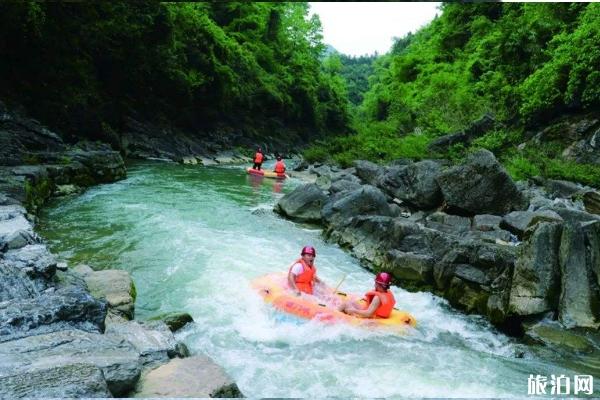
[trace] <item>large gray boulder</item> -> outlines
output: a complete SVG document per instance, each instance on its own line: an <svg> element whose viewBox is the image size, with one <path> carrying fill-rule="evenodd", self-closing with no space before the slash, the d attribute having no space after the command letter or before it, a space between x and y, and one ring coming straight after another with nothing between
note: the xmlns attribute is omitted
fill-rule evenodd
<svg viewBox="0 0 600 400"><path fill-rule="evenodd" d="M0 398L6 399L23 398L91 398L96 397L105 398L112 397L104 379L102 371L94 365L81 363L56 366L48 365L42 368L24 372L16 372L12 374L0 377Z"/></svg>
<svg viewBox="0 0 600 400"><path fill-rule="evenodd" d="M486 150L481 150L469 156L463 165L456 166L440 173L437 179L447 206L460 212L471 214L486 214L503 215L513 210L520 210L527 207L527 202L507 172L498 162L492 153Z"/></svg>
<svg viewBox="0 0 600 400"><path fill-rule="evenodd" d="M545 187L546 191L551 198L569 198L576 193L582 190L583 186L577 183L569 181L561 180L556 180L548 179L545 183Z"/></svg>
<svg viewBox="0 0 600 400"><path fill-rule="evenodd" d="M142 361L145 366L155 366L166 362L172 357L180 355L180 348L168 326L163 321L150 321L146 322L132 321L128 321L124 323L111 324L106 327L105 335L128 341L140 355Z"/></svg>
<svg viewBox="0 0 600 400"><path fill-rule="evenodd" d="M0 303L0 342L16 339L31 335L45 333L74 328L92 332L101 332L104 328L104 322L107 308L105 302L95 299L87 292L78 287L67 287L56 289L51 287L38 296L27 299L22 299L18 301L8 301Z"/></svg>
<svg viewBox="0 0 600 400"><path fill-rule="evenodd" d="M0 303L7 301L18 301L22 299L28 299L40 295L43 291L47 289L48 283L45 279L33 279L27 275L26 271L0 260Z"/></svg>
<svg viewBox="0 0 600 400"><path fill-rule="evenodd" d="M527 315L538 314L557 309L560 292L560 275L558 259L562 226L558 223L551 223L545 222L537 225L536 229L520 247L519 255L515 265L510 294L510 308L513 313L519 315Z"/></svg>
<svg viewBox="0 0 600 400"><path fill-rule="evenodd" d="M527 228L538 222L546 221L547 222L562 222L563 218L554 211L547 209L535 211L514 211L504 216L500 224L501 227L515 234L520 238L522 238Z"/></svg>
<svg viewBox="0 0 600 400"><path fill-rule="evenodd" d="M599 251L600 222L579 224L566 224L563 230L560 249L561 286L562 286L559 308L559 321L567 328L581 327L596 328L600 327L600 296L597 279L598 263L600 262ZM593 245L587 246L588 242Z"/></svg>
<svg viewBox="0 0 600 400"><path fill-rule="evenodd" d="M298 187L293 191L283 196L275 206L274 211L295 220L307 222L321 222L321 209L328 198L316 184L307 184Z"/></svg>
<svg viewBox="0 0 600 400"><path fill-rule="evenodd" d="M562 207L552 206L554 207L543 208L540 210L550 210L554 212L560 216L564 221L571 224L575 224L583 222L587 222L600 221L600 215L593 214L583 211Z"/></svg>
<svg viewBox="0 0 600 400"><path fill-rule="evenodd" d="M31 224L25 217L26 211L23 207L16 205L0 205L0 252L12 249L16 249L39 242L37 235L33 232L33 228Z"/></svg>
<svg viewBox="0 0 600 400"><path fill-rule="evenodd" d="M483 231L492 231L500 229L500 224L503 218L495 215L483 214L481 215L476 215L473 219L472 225L474 230Z"/></svg>
<svg viewBox="0 0 600 400"><path fill-rule="evenodd" d="M57 151L62 150L66 147L60 137L55 133L47 129L37 121L10 111L0 101L0 165L17 165L24 164L27 158L31 159L31 153L39 151Z"/></svg>
<svg viewBox="0 0 600 400"><path fill-rule="evenodd" d="M391 216L391 211L384 194L379 189L369 185L366 185L358 189L342 193L338 196L332 196L325 205L322 210L322 216L324 220L330 224L337 225L344 225L350 222L351 218L361 215L370 215Z"/></svg>
<svg viewBox="0 0 600 400"><path fill-rule="evenodd" d="M89 266L83 265L77 265L74 270L83 276L91 295L99 299L103 299L107 301L110 312L129 320L134 317L136 291L134 283L127 271L119 270L107 270L93 271Z"/></svg>
<svg viewBox="0 0 600 400"><path fill-rule="evenodd" d="M221 367L216 364L208 357L201 355L181 359L173 359L168 363L153 370L143 377L138 385L135 397L158 397L181 398L191 397L196 398L242 398L242 394L237 386Z"/></svg>
<svg viewBox="0 0 600 400"><path fill-rule="evenodd" d="M383 171L383 168L376 164L372 162L364 160L356 160L353 164L356 170L356 174L364 183L375 186L379 178Z"/></svg>
<svg viewBox="0 0 600 400"><path fill-rule="evenodd" d="M436 162L429 160L422 161L401 166L396 166L388 168L378 181L378 186L387 193L412 205L417 208L424 209L431 209L441 204L442 200L442 193L436 179L441 170L441 166Z"/></svg>
<svg viewBox="0 0 600 400"><path fill-rule="evenodd" d="M48 279L55 275L57 262L55 257L48 251L45 245L39 244L32 244L21 248L7 251L4 256L5 262L21 269L26 272L29 277L42 277Z"/></svg>
<svg viewBox="0 0 600 400"><path fill-rule="evenodd" d="M340 179L331 183L331 185L328 190L333 194L343 192L350 191L358 189L363 185L353 180L349 179Z"/></svg>
<svg viewBox="0 0 600 400"><path fill-rule="evenodd" d="M411 281L416 281L420 283L431 283L433 280L433 267L435 263L435 259L430 255L411 253L413 252L405 252L397 250L390 250L387 254L386 270L392 273L392 274L397 280L396 284L402 285L402 282L406 280Z"/></svg>
<svg viewBox="0 0 600 400"><path fill-rule="evenodd" d="M348 225L336 225L326 231L325 236L329 235L330 239L347 248L350 248L354 256L368 264L368 263L379 265L385 251L389 246L393 239L394 225L394 219L388 216L372 215L359 215L348 220Z"/></svg>
<svg viewBox="0 0 600 400"><path fill-rule="evenodd" d="M141 372L141 365L138 352L126 341L111 336L77 330L63 330L56 332L26 337L18 340L0 343L0 377L12 375L18 373L26 374L28 371L42 369L47 366L60 367L84 363L94 365L101 370L111 392L115 396L122 396L134 389ZM58 380L55 385L59 387L63 380Z"/></svg>
<svg viewBox="0 0 600 400"><path fill-rule="evenodd" d="M124 162L119 152L110 150L91 150L87 151L79 149L75 149L66 153L66 157L68 157L73 161L83 164L87 169L94 182L113 182L126 177L126 170Z"/></svg>
<svg viewBox="0 0 600 400"><path fill-rule="evenodd" d="M459 235L466 233L471 229L471 218L449 214L439 211L429 215L425 220L425 225L430 228L441 232Z"/></svg>

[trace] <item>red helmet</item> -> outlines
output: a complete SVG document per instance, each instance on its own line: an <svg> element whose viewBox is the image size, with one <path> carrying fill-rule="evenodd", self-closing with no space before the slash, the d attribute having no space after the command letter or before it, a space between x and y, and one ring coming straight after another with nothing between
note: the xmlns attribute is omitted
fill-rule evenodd
<svg viewBox="0 0 600 400"><path fill-rule="evenodd" d="M311 246L305 246L302 248L301 255L309 254L312 255L316 257L316 250Z"/></svg>
<svg viewBox="0 0 600 400"><path fill-rule="evenodd" d="M385 287L389 287L391 284L392 278L390 274L386 272L381 272L376 275L375 280L376 283L380 284Z"/></svg>

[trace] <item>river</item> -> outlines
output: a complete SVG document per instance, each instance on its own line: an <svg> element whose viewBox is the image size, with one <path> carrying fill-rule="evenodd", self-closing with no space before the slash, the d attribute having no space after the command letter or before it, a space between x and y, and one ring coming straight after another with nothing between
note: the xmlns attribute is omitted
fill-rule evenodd
<svg viewBox="0 0 600 400"><path fill-rule="evenodd" d="M175 335L194 352L207 354L225 369L247 397L510 397L527 395L529 374L564 374L572 378L577 372L549 356L545 357L497 331L481 317L464 315L448 306L445 300L426 292L412 293L393 287L399 308L410 312L418 319L418 328L403 337L341 325L331 326L297 320L272 310L249 286L251 279L269 272L286 270L306 243L317 248L316 262L321 279L333 286L346 274L341 290L362 293L372 287L373 275L337 246L323 241L318 227L290 222L271 212L275 202L301 182L292 178L281 184L269 179L257 180L246 175L243 167L204 167L155 162L137 162L128 166L128 178L119 182L93 187L81 195L52 201L41 214L37 230L47 240L52 251L73 265L82 262L99 269L114 268L130 271L137 287L136 319L144 319L167 311L188 311L196 322Z"/></svg>

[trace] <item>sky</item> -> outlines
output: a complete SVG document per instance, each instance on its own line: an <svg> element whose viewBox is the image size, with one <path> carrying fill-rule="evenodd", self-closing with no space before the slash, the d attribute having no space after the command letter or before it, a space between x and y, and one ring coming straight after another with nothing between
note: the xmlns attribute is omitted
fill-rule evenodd
<svg viewBox="0 0 600 400"><path fill-rule="evenodd" d="M414 32L432 20L436 14L442 14L438 8L441 3L425 2L411 2L407 3L395 2L310 2L310 12L318 14L323 27L324 42L332 46L341 53L357 56L374 53L376 51L380 54L388 52L393 44L393 37L401 37L410 32Z"/></svg>

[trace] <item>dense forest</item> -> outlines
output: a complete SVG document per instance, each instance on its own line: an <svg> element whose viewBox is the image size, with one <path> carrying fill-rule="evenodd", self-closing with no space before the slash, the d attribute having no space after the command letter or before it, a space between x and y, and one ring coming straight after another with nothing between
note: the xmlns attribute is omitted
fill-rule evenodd
<svg viewBox="0 0 600 400"><path fill-rule="evenodd" d="M319 135L345 132L349 119L345 89L341 79L321 65L323 46L319 17L308 18L308 3L287 3L212 2L194 3L123 2L64 3L42 2L4 2L0 3L0 99L14 106L21 106L30 114L74 141L83 138L106 141L117 147L125 118L132 117L175 126L201 136L219 129L236 129L249 136L258 136L265 131L302 140Z"/></svg>
<svg viewBox="0 0 600 400"><path fill-rule="evenodd" d="M366 55L355 57L342 54L338 54L339 62L341 63L340 74L344 79L347 89L348 99L352 105L360 105L363 100L364 93L368 91L369 85L368 78L374 74L374 61L378 58L377 54L371 55ZM334 54L331 58L335 59Z"/></svg>
<svg viewBox="0 0 600 400"><path fill-rule="evenodd" d="M534 131L558 116L596 112L600 103L600 4L579 3L525 4L488 3L472 4L445 3L439 16L423 29L398 40L389 53L375 60L369 87L355 116L354 125L359 134L321 142L306 153L310 161L331 157L341 165L349 165L353 159L364 158L376 161L387 161L401 157L422 158L435 156L459 159L472 150L484 147L496 153L516 178L541 175L578 180L592 184L600 183L600 169L596 166L561 160L559 154L569 143L560 134L538 146L517 148ZM467 145L457 144L441 154L432 154L427 145L438 136L459 131L487 113L499 122L496 128Z"/></svg>
<svg viewBox="0 0 600 400"><path fill-rule="evenodd" d="M355 158L384 162L399 158L443 157L457 161L481 146L494 152L516 179L540 175L593 183L600 182L600 157L589 163L560 157L574 139L559 132L534 145L525 144L534 135L560 116L597 116L600 103L600 3L477 3L471 4L443 3L438 17L422 29L396 40L389 54L350 58L325 47L319 16L309 16L309 3L200 2L196 3L120 2L66 3L0 1L0 101L28 113L73 142L82 139L99 140L120 148L121 134L128 118L174 127L206 141L214 134L234 134L259 141L261 137L274 135L291 144L313 144L304 154L309 161L332 161L347 167ZM483 116L491 116L495 127L471 141L433 150L430 143L444 135L463 131Z"/></svg>

